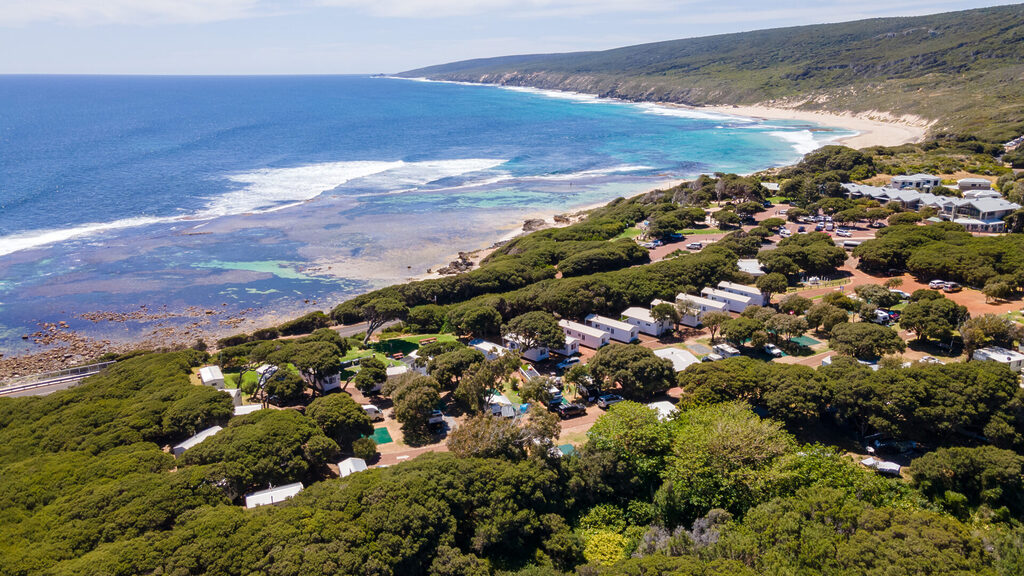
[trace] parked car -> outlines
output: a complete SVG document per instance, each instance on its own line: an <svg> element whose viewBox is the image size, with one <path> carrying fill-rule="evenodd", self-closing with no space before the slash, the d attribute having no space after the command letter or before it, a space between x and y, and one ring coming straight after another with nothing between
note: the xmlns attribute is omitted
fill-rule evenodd
<svg viewBox="0 0 1024 576"><path fill-rule="evenodd" d="M932 289L943 289L946 285L946 281L936 279L929 282L928 286Z"/></svg>
<svg viewBox="0 0 1024 576"><path fill-rule="evenodd" d="M852 237L852 234L853 235L851 231L843 228L840 228L836 230L836 234L837 236L846 237Z"/></svg>
<svg viewBox="0 0 1024 576"><path fill-rule="evenodd" d="M783 356L783 351L777 346L773 344L769 343L764 345L764 351L770 355L776 358Z"/></svg>
<svg viewBox="0 0 1024 576"><path fill-rule="evenodd" d="M792 235L791 231L784 227L779 229L778 234L779 236L784 238L789 237Z"/></svg>
<svg viewBox="0 0 1024 576"><path fill-rule="evenodd" d="M716 353L712 353L705 356L700 360L703 362L712 362L721 360L725 359L722 356Z"/></svg>
<svg viewBox="0 0 1024 576"><path fill-rule="evenodd" d="M889 291L894 294L899 296L901 299L905 300L909 300L910 298L910 294L904 291L896 289L893 289Z"/></svg>
<svg viewBox="0 0 1024 576"><path fill-rule="evenodd" d="M806 227L804 226L799 226L797 230L797 233L806 233Z"/></svg>
<svg viewBox="0 0 1024 576"><path fill-rule="evenodd" d="M370 419L372 421L380 421L384 420L384 415L382 411L376 406L371 404L361 405L364 411Z"/></svg>
<svg viewBox="0 0 1024 576"><path fill-rule="evenodd" d="M624 398L618 395L614 394L607 394L599 397L597 401L598 406L603 409L608 409L610 406L619 402L624 401Z"/></svg>
<svg viewBox="0 0 1024 576"><path fill-rule="evenodd" d="M585 415L586 413L586 408L584 405L577 403L572 403L568 404L561 404L556 410L561 419L565 419Z"/></svg>
<svg viewBox="0 0 1024 576"><path fill-rule="evenodd" d="M556 364L556 369L564 370L580 362L580 357L570 357Z"/></svg>
<svg viewBox="0 0 1024 576"><path fill-rule="evenodd" d="M738 356L740 355L740 351L732 345L725 343L721 343L713 346L712 348L713 352L723 358Z"/></svg>
<svg viewBox="0 0 1024 576"><path fill-rule="evenodd" d="M684 238L684 235L681 233L676 232L671 234L670 233L670 237L675 240L680 240Z"/></svg>
<svg viewBox="0 0 1024 576"><path fill-rule="evenodd" d="M890 323L891 319L889 313L884 310L879 309L875 311L874 318L871 320L876 323L885 325Z"/></svg>
<svg viewBox="0 0 1024 576"><path fill-rule="evenodd" d="M824 224L819 222L815 227L815 231L822 232L820 231L824 231L825 227Z"/></svg>
<svg viewBox="0 0 1024 576"><path fill-rule="evenodd" d="M690 250L700 250L703 248L703 244L700 242L693 242L686 245L686 248Z"/></svg>
<svg viewBox="0 0 1024 576"><path fill-rule="evenodd" d="M901 313L897 311L886 309L881 310L888 314L890 320L894 322L900 321Z"/></svg>
<svg viewBox="0 0 1024 576"><path fill-rule="evenodd" d="M788 213L788 209L781 209L779 212L780 215L787 215Z"/></svg>
<svg viewBox="0 0 1024 576"><path fill-rule="evenodd" d="M941 365L945 363L932 356L923 356L919 361L920 363L929 364L939 364Z"/></svg>
<svg viewBox="0 0 1024 576"><path fill-rule="evenodd" d="M887 225L886 223L879 221L875 221L877 222L871 222L870 227L878 229L886 227Z"/></svg>
<svg viewBox="0 0 1024 576"><path fill-rule="evenodd" d="M958 292L962 290L962 286L955 282L946 282L942 289L948 293Z"/></svg>

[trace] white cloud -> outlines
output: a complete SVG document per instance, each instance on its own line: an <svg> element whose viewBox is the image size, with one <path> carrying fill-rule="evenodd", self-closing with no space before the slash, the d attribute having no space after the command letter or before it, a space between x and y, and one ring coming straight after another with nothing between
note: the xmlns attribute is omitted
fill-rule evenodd
<svg viewBox="0 0 1024 576"><path fill-rule="evenodd" d="M262 0L0 0L0 25L17 26L43 22L54 22L78 25L197 23L214 22L269 14L279 11L279 7Z"/></svg>

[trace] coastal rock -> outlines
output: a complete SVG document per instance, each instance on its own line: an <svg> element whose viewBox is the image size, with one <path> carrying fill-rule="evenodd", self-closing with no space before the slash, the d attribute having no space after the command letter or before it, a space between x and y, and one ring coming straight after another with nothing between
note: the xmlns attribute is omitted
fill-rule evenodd
<svg viewBox="0 0 1024 576"><path fill-rule="evenodd" d="M528 219L524 221L522 229L525 232L531 232L543 229L548 227L549 225L545 220L541 219Z"/></svg>
<svg viewBox="0 0 1024 576"><path fill-rule="evenodd" d="M453 275L468 271L473 268L474 264L470 258L468 253L460 251L458 259L451 262L447 265L438 269L436 273L443 275Z"/></svg>

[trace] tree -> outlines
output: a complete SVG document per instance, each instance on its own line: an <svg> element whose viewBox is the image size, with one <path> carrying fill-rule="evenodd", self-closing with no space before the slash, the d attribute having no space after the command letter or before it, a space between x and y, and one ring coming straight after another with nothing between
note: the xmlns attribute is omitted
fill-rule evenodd
<svg viewBox="0 0 1024 576"><path fill-rule="evenodd" d="M499 332L502 320L501 314L494 308L490 306L473 305L468 307L458 308L450 313L449 319L451 324L459 334L481 337Z"/></svg>
<svg viewBox="0 0 1024 576"><path fill-rule="evenodd" d="M369 461L373 460L377 453L377 445L373 438L366 437L353 440L351 450L354 457Z"/></svg>
<svg viewBox="0 0 1024 576"><path fill-rule="evenodd" d="M404 317L409 311L408 307L402 302L394 298L380 297L372 300L367 303L361 308L360 313L363 319L367 324L367 328L364 339L364 345L369 343L371 337L374 332L388 322Z"/></svg>
<svg viewBox="0 0 1024 576"><path fill-rule="evenodd" d="M501 458L516 460L525 457L525 436L515 420L498 417L483 413L479 413L470 417L447 436L447 448L458 457Z"/></svg>
<svg viewBox="0 0 1024 576"><path fill-rule="evenodd" d="M733 211L724 209L715 212L712 216L717 223L719 228L723 230L731 227L738 226L741 222L741 217Z"/></svg>
<svg viewBox="0 0 1024 576"><path fill-rule="evenodd" d="M1005 281L993 279L988 282L983 286L982 291L986 298L986 301L993 301L1004 300L1011 296L1013 290L1009 283Z"/></svg>
<svg viewBox="0 0 1024 576"><path fill-rule="evenodd" d="M513 337L520 346L522 352L538 348L560 349L565 346L565 335L554 316L547 312L539 311L532 311L514 318L502 327L502 335L506 337Z"/></svg>
<svg viewBox="0 0 1024 576"><path fill-rule="evenodd" d="M941 448L916 459L911 463L911 475L914 485L935 500L952 508L951 513L964 512L955 508L959 502L956 496L966 498L967 503L975 507L984 504L992 507L1007 506L1015 516L1024 511L1024 458L1012 451L989 446L982 446L973 448L959 447Z"/></svg>
<svg viewBox="0 0 1024 576"><path fill-rule="evenodd" d="M771 331L787 340L795 336L802 334L808 330L808 323L803 317L789 314L776 314L766 322L765 327Z"/></svg>
<svg viewBox="0 0 1024 576"><path fill-rule="evenodd" d="M610 451L621 461L629 463L640 477L646 481L652 481L658 477L664 468L664 460L669 450L671 437L668 425L660 420L658 412L639 403L628 401L614 405L596 421L587 433L588 445L596 449Z"/></svg>
<svg viewBox="0 0 1024 576"><path fill-rule="evenodd" d="M860 299L873 304L878 307L887 308L898 304L901 300L900 296L892 292L888 288L875 284L868 284L855 287L855 293Z"/></svg>
<svg viewBox="0 0 1024 576"><path fill-rule="evenodd" d="M453 384L457 384L472 366L485 361L485 354L474 348L462 347L451 351L440 354L432 358L428 364L428 372L445 389L449 389Z"/></svg>
<svg viewBox="0 0 1024 576"><path fill-rule="evenodd" d="M888 289L892 290L897 288L903 284L903 278L897 276L886 279L883 285Z"/></svg>
<svg viewBox="0 0 1024 576"><path fill-rule="evenodd" d="M519 366L519 360L517 356L510 354L506 354L496 359L472 364L467 371L459 380L454 392L455 397L470 410L476 411L485 407L485 402L493 390L502 388L501 382L512 374Z"/></svg>
<svg viewBox="0 0 1024 576"><path fill-rule="evenodd" d="M673 326L679 322L684 314L680 308L668 302L662 302L652 307L651 312L652 317L657 321L662 322L669 321Z"/></svg>
<svg viewBox="0 0 1024 576"><path fill-rule="evenodd" d="M913 225L919 222L924 218L917 212L900 212L890 215L887 220L887 221L890 226L905 225Z"/></svg>
<svg viewBox="0 0 1024 576"><path fill-rule="evenodd" d="M811 300L798 294L791 294L783 299L779 304L778 307L781 312L790 313L797 315L802 315L813 305Z"/></svg>
<svg viewBox="0 0 1024 576"><path fill-rule="evenodd" d="M756 331L760 330L763 326L758 322L750 318L740 317L741 318L732 319L722 324L721 330L723 336L727 341L736 346L743 346L745 342L751 338Z"/></svg>
<svg viewBox="0 0 1024 576"><path fill-rule="evenodd" d="M915 331L918 340L922 341L930 339L947 340L952 337L952 333L968 316L967 308L956 304L947 298L943 297L929 300L921 300L908 304L901 315L900 322L901 327Z"/></svg>
<svg viewBox="0 0 1024 576"><path fill-rule="evenodd" d="M1024 331L1015 322L1003 315L985 314L965 320L959 329L964 345L965 352L969 361L972 357L974 351L991 344L1008 348L1012 346L1014 341L1024 339Z"/></svg>
<svg viewBox="0 0 1024 576"><path fill-rule="evenodd" d="M417 306L410 309L405 321L409 330L414 333L435 333L439 332L443 329L446 319L446 313L444 308L435 304L426 304L428 305Z"/></svg>
<svg viewBox="0 0 1024 576"><path fill-rule="evenodd" d="M624 396L643 397L655 392L666 390L671 387L674 373L670 361L659 358L649 349L636 345L612 344L601 348L588 364L589 371L594 380L602 383L604 388L609 388L618 383Z"/></svg>
<svg viewBox="0 0 1024 576"><path fill-rule="evenodd" d="M798 207L788 208L787 219L791 222L800 222L804 218L810 215L809 211Z"/></svg>
<svg viewBox="0 0 1024 576"><path fill-rule="evenodd" d="M807 310L805 318L810 329L817 330L820 326L823 332L829 333L834 326L840 323L848 321L848 317L847 312L840 308L820 301Z"/></svg>
<svg viewBox="0 0 1024 576"><path fill-rule="evenodd" d="M310 387L315 391L319 389L319 383L324 379L339 373L341 369L339 353L337 345L327 341L317 340L294 343L284 348L272 358L276 358L274 363L281 365L289 362L295 366Z"/></svg>
<svg viewBox="0 0 1024 576"><path fill-rule="evenodd" d="M283 366L272 376L266 381L264 390L267 399L276 399L277 402L287 404L302 398L305 389L306 381L299 375Z"/></svg>
<svg viewBox="0 0 1024 576"><path fill-rule="evenodd" d="M844 322L834 326L831 332L830 346L839 353L846 354L862 359L868 359L877 358L889 353L904 352L906 345L896 332L890 328L873 323L852 323Z"/></svg>
<svg viewBox="0 0 1024 576"><path fill-rule="evenodd" d="M353 442L364 436L370 436L373 432L373 426L366 412L348 394L336 393L316 399L307 406L306 415L313 420L326 436L335 441L342 450L347 452L353 449Z"/></svg>
<svg viewBox="0 0 1024 576"><path fill-rule="evenodd" d="M528 402L535 402L546 406L552 399L552 394L548 391L556 385L553 379L545 377L536 377L528 380L524 383L520 385L519 394L523 401Z"/></svg>
<svg viewBox="0 0 1024 576"><path fill-rule="evenodd" d="M396 419L400 422L406 443L414 446L424 443L429 437L429 421L431 413L440 404L440 397L438 393L439 386L433 378L416 374L398 377L390 394L394 402L394 412Z"/></svg>
<svg viewBox="0 0 1024 576"><path fill-rule="evenodd" d="M353 380L354 385L364 394L367 395L374 393L387 379L386 366L383 361L375 356L369 356L360 360L360 369L355 376Z"/></svg>
<svg viewBox="0 0 1024 576"><path fill-rule="evenodd" d="M714 344L716 333L724 324L733 318L728 313L724 312L713 311L704 314L701 318L701 323L710 331L711 341Z"/></svg>
<svg viewBox="0 0 1024 576"><path fill-rule="evenodd" d="M788 279L782 274L775 272L760 276L755 283L756 288L766 295L766 300L770 302L772 295L785 293L788 288Z"/></svg>

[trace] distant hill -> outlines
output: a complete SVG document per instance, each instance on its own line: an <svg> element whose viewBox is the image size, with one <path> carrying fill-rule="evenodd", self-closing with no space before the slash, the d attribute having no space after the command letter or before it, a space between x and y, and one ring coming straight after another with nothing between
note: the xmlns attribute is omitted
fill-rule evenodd
<svg viewBox="0 0 1024 576"><path fill-rule="evenodd" d="M1024 4L914 17L872 19L852 22L765 30L645 44L604 51L514 56L463 61L404 72L401 76L568 90L638 101L663 101L695 105L763 104L836 112L886 111L898 115L912 114L936 121L931 134L969 134L995 141L1005 141L1024 133Z"/></svg>

